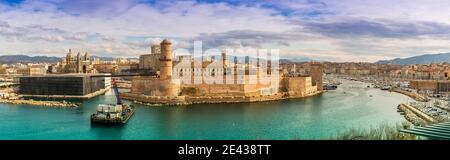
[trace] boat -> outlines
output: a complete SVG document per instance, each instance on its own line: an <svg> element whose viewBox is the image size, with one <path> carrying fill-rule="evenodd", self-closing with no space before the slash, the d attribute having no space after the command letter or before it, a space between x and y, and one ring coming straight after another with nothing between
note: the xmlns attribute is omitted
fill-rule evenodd
<svg viewBox="0 0 450 160"><path fill-rule="evenodd" d="M117 100L116 104L99 104L97 107L96 113L92 114L90 118L91 120L91 124L126 124L131 117L134 113L135 112L135 108L126 104L122 103L117 86L114 80L113 79L112 83L114 91L116 96L116 100Z"/></svg>
<svg viewBox="0 0 450 160"><path fill-rule="evenodd" d="M323 89L326 90L336 90L337 89L337 85L333 84L325 84L324 86L323 84Z"/></svg>
<svg viewBox="0 0 450 160"><path fill-rule="evenodd" d="M389 86L385 86L380 89L382 90L389 90L391 88Z"/></svg>

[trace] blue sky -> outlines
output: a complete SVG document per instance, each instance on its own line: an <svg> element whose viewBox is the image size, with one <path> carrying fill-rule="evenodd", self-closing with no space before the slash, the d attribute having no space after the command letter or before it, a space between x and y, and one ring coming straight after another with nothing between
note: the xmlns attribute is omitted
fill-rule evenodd
<svg viewBox="0 0 450 160"><path fill-rule="evenodd" d="M82 51L90 51L93 55L108 56L133 57L149 53L149 45L167 38L173 40L176 48L191 48L194 40L202 40L205 48L246 47L280 49L282 57L305 57L321 60L342 62L346 61L365 62L373 62L378 60L413 56L422 54L450 52L450 11L450 3L446 0L378 0L374 1L360 0L303 0L259 1L253 0L245 1L231 0L227 1L213 0L160 1L152 0L0 0L0 54L17 54L63 56L69 48Z"/></svg>

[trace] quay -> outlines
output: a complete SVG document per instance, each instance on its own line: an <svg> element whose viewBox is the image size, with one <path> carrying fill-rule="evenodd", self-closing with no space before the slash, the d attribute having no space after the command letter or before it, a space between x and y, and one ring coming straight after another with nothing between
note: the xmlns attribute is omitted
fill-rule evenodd
<svg viewBox="0 0 450 160"><path fill-rule="evenodd" d="M403 94L412 98L417 101L422 102L427 102L430 100L427 98L422 96L415 92L409 92L404 90L400 88L392 88L391 91Z"/></svg>
<svg viewBox="0 0 450 160"><path fill-rule="evenodd" d="M399 107L400 110L405 112L406 113L405 116L406 119L415 124L419 123L421 122L416 122L421 120L414 120L407 117L412 117L412 115L408 113L408 111L412 112L415 115L426 122L427 123L435 123L439 122L432 117L417 109L409 105L405 104L400 104Z"/></svg>

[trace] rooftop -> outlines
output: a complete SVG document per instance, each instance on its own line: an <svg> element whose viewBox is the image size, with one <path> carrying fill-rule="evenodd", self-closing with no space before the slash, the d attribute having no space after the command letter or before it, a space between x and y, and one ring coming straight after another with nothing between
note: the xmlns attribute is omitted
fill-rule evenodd
<svg viewBox="0 0 450 160"><path fill-rule="evenodd" d="M98 75L112 75L108 73L90 73L80 74L74 73L70 73L68 74L52 74L38 75L22 76L17 76L20 77L82 77Z"/></svg>

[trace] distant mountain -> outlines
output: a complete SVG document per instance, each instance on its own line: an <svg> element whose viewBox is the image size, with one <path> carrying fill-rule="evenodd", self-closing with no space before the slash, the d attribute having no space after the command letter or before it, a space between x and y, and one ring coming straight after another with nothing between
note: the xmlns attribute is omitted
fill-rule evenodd
<svg viewBox="0 0 450 160"><path fill-rule="evenodd" d="M2 55L4 56L0 56L0 64L6 64L25 63L56 63L60 61L62 57L50 56L37 56L17 55ZM111 57L103 57L91 56L91 59L95 58L99 58L101 60L107 61L111 61L115 59Z"/></svg>
<svg viewBox="0 0 450 160"><path fill-rule="evenodd" d="M375 63L382 64L399 64L403 65L408 64L426 64L437 63L441 63L445 62L450 63L450 53L442 53L440 54L428 54L417 56L406 58L398 58L390 60L384 60L378 61Z"/></svg>
<svg viewBox="0 0 450 160"><path fill-rule="evenodd" d="M24 63L54 63L58 62L61 58L56 57L40 56L36 56L32 57L24 55L3 55L5 56L0 56L0 62L1 64L5 64Z"/></svg>
<svg viewBox="0 0 450 160"><path fill-rule="evenodd" d="M300 62L312 62L310 61L318 62L322 62L319 60L315 60L310 58L304 57L290 57L288 58L280 58L280 63L285 63Z"/></svg>

